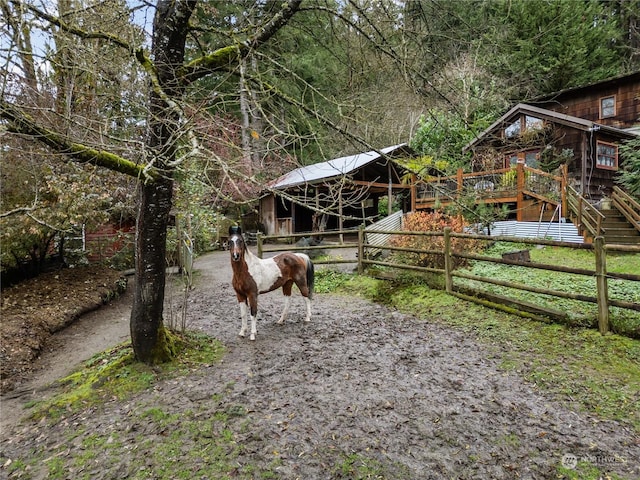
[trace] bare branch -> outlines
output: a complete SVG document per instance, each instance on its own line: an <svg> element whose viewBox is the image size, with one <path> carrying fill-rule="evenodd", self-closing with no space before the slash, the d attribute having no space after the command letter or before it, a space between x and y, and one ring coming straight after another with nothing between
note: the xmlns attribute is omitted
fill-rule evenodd
<svg viewBox="0 0 640 480"><path fill-rule="evenodd" d="M135 47L124 41L120 38L108 32L97 31L89 32L68 24L59 18L51 15L28 3L15 0L11 2L18 6L25 7L40 18L47 21L52 24L57 26L62 30L84 39L103 39L123 48L130 52L136 53L143 48Z"/></svg>
<svg viewBox="0 0 640 480"><path fill-rule="evenodd" d="M269 20L269 22L258 28L255 34L243 42L221 48L209 54L192 61L179 71L186 83L191 83L205 76L209 75L212 71L220 69L225 69L240 58L264 44L280 30L293 16L300 8L301 0L290 0L284 3L281 10Z"/></svg>
<svg viewBox="0 0 640 480"><path fill-rule="evenodd" d="M52 231L57 232L69 233L73 233L73 228L67 228L65 229L53 226L45 221L35 217L31 213L27 213L27 216L35 222L47 228Z"/></svg>
<svg viewBox="0 0 640 480"><path fill-rule="evenodd" d="M161 174L156 168L145 169L144 165L140 165L132 161L103 150L98 150L82 144L71 141L63 135L38 125L36 121L17 107L3 100L0 103L0 118L8 119L7 131L12 133L30 136L48 146L56 151L67 155L73 160L80 163L87 163L102 167L137 178L152 180L159 178Z"/></svg>
<svg viewBox="0 0 640 480"><path fill-rule="evenodd" d="M34 207L19 207L5 212L1 212L0 214L0 218L3 218L22 213L27 213L32 211L36 208Z"/></svg>

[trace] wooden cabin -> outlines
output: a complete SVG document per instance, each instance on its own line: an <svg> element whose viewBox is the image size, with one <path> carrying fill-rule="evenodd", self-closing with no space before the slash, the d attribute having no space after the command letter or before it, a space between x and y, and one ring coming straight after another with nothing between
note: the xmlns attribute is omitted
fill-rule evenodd
<svg viewBox="0 0 640 480"><path fill-rule="evenodd" d="M377 150L343 157L299 168L292 171L271 182L260 200L260 221L263 232L269 235L286 235L294 233L340 229L355 227L363 223L370 223L378 218L378 207L382 198L386 198L390 205L398 198L402 199L409 208L411 185L403 182L403 178L408 172L393 160L414 155L406 143Z"/></svg>
<svg viewBox="0 0 640 480"><path fill-rule="evenodd" d="M548 220L554 216L572 218L582 214L570 211L578 204L599 209L614 196L616 174L625 164L619 153L619 145L640 135L640 71L586 86L561 91L526 104L522 103L516 105L498 119L464 148L472 154L471 172L417 182L415 196L415 209L432 209L452 201L460 195L476 195L477 202L507 204L516 221L537 221Z"/></svg>

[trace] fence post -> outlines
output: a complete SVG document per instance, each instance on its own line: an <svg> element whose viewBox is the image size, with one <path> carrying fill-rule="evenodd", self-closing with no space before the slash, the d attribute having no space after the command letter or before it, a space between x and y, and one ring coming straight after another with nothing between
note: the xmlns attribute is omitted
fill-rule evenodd
<svg viewBox="0 0 640 480"><path fill-rule="evenodd" d="M362 223L358 228L358 257L357 270L359 275L362 275L364 272L364 266L363 262L364 256L364 243L365 237L364 228L366 227Z"/></svg>
<svg viewBox="0 0 640 480"><path fill-rule="evenodd" d="M262 234L261 232L257 232L256 238L257 244L257 254L258 258L262 258L263 256L263 243Z"/></svg>
<svg viewBox="0 0 640 480"><path fill-rule="evenodd" d="M594 239L596 266L597 296L598 312L598 324L599 332L604 335L610 330L609 320L608 297L608 290L606 270L606 254L604 237L598 236Z"/></svg>
<svg viewBox="0 0 640 480"><path fill-rule="evenodd" d="M453 288L452 271L451 243L451 236L450 238L451 228L446 226L444 229L444 257L445 279L445 287L447 293L452 293Z"/></svg>
<svg viewBox="0 0 640 480"><path fill-rule="evenodd" d="M516 198L516 221L523 221L524 217L523 215L524 207L524 191L526 184L526 180L524 164L519 162L516 165L516 189L517 193Z"/></svg>

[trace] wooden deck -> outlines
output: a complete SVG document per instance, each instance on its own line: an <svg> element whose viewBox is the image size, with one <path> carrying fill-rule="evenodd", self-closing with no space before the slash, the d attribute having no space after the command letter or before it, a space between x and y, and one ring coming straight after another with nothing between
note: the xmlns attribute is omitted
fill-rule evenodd
<svg viewBox="0 0 640 480"><path fill-rule="evenodd" d="M470 198L476 203L513 204L517 221L535 221L542 217L550 217L558 205L562 205L562 212L566 206L565 192L566 176L553 175L518 163L516 167L479 172L464 173L460 169L455 176L441 177L434 177L428 180L415 181L412 210L434 210L464 200L468 202Z"/></svg>
<svg viewBox="0 0 640 480"><path fill-rule="evenodd" d="M412 210L436 210L458 202L467 204L473 203L509 204L513 215L509 218L518 222L559 222L563 217L573 222L584 239L590 243L597 236L603 236L608 243L640 245L640 205L618 187L614 187L610 210L605 210L585 199L572 188L567 186L565 170L561 176L551 174L519 164L512 168L470 173L463 173L460 169L456 176L442 177L435 177L428 180L419 180L414 183L414 191L412 197Z"/></svg>

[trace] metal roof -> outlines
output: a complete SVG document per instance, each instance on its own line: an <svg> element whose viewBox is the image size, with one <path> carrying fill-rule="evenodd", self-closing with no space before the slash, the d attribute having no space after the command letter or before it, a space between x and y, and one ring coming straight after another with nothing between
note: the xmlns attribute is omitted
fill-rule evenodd
<svg viewBox="0 0 640 480"><path fill-rule="evenodd" d="M372 151L349 156L342 157L319 163L298 168L286 174L271 182L269 186L276 189L282 189L298 185L314 183L325 180L348 174L380 158L401 148L406 147L406 143L384 148L377 151Z"/></svg>

